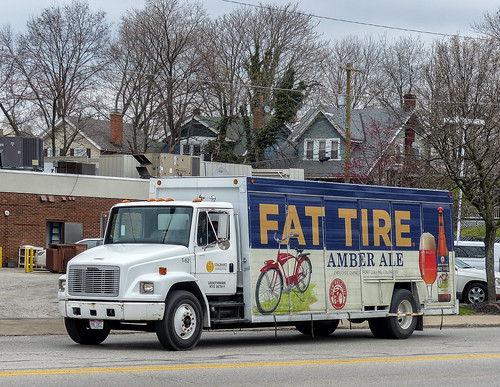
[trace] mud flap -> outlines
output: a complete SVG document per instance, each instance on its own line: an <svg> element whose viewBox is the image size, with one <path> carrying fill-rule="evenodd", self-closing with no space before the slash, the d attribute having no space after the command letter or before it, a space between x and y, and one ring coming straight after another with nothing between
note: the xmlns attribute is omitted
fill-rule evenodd
<svg viewBox="0 0 500 387"><path fill-rule="evenodd" d="M417 316L417 323L415 329L415 330L419 331L423 331L423 315L419 315L421 316Z"/></svg>

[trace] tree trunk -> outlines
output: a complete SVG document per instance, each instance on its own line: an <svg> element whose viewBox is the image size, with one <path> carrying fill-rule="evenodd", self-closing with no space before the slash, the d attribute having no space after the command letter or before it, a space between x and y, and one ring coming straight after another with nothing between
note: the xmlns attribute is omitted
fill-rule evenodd
<svg viewBox="0 0 500 387"><path fill-rule="evenodd" d="M487 303L496 303L495 273L494 268L495 263L494 260L494 247L496 232L495 221L493 218L485 221L485 241L484 239L486 256L485 261L486 274L487 278L488 296Z"/></svg>

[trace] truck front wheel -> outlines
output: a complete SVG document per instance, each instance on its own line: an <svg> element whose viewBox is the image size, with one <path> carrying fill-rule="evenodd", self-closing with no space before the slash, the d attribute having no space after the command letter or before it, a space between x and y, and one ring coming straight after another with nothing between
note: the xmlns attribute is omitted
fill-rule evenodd
<svg viewBox="0 0 500 387"><path fill-rule="evenodd" d="M165 312L163 320L156 323L156 333L159 341L166 349L175 351L180 350L187 350L193 348L199 340L202 330L202 314L200 302L192 293L185 291L174 291L166 300Z"/></svg>
<svg viewBox="0 0 500 387"><path fill-rule="evenodd" d="M91 329L88 320L69 318L65 317L65 326L68 334L73 341L80 344L85 345L97 345L101 343L106 339L109 334L110 330L104 323L104 329Z"/></svg>

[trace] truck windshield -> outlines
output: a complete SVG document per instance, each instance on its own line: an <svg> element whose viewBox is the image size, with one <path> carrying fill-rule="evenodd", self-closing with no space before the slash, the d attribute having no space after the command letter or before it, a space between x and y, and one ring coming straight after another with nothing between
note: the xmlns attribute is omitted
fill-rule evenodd
<svg viewBox="0 0 500 387"><path fill-rule="evenodd" d="M107 231L105 242L113 244L120 243L141 243L172 244L188 246L191 226L191 222L193 209L189 207L171 206L134 206L132 207L118 207L113 209L110 215L110 226Z"/></svg>

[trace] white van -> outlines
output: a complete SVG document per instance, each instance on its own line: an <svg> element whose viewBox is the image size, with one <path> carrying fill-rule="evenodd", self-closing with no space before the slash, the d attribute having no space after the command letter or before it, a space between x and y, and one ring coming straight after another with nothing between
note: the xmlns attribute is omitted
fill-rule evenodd
<svg viewBox="0 0 500 387"><path fill-rule="evenodd" d="M455 256L468 264L473 267L484 270L485 268L485 247L484 242L478 241L455 241ZM494 260L495 264L494 267L495 271L500 271L500 243L495 243L494 248Z"/></svg>

